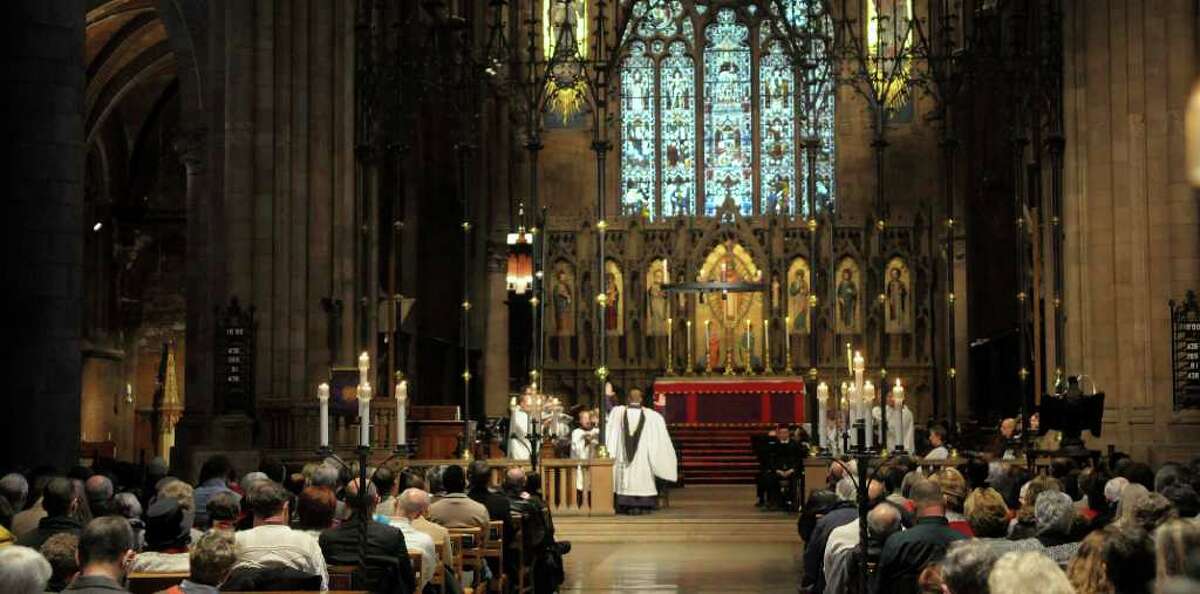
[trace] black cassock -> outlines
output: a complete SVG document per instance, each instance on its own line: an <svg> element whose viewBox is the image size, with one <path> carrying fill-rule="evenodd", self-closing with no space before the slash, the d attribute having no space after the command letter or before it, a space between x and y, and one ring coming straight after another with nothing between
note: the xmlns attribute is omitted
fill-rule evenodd
<svg viewBox="0 0 1200 594"><path fill-rule="evenodd" d="M803 471L803 460L806 450L801 443L794 441L783 442L775 441L768 445L768 463L762 479L768 502L772 507L794 509L797 497L797 485ZM791 476L786 477L780 477L779 472L792 470Z"/></svg>

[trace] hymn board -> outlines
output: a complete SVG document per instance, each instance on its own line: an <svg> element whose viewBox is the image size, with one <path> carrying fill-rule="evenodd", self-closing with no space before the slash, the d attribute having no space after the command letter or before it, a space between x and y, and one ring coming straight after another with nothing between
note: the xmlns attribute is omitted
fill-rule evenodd
<svg viewBox="0 0 1200 594"><path fill-rule="evenodd" d="M1170 302L1171 318L1173 397L1175 410L1186 408L1200 408L1200 306L1194 291L1189 291L1183 303Z"/></svg>
<svg viewBox="0 0 1200 594"><path fill-rule="evenodd" d="M254 409L253 400L254 366L254 306L243 310L235 296L228 307L217 311L216 348L216 402L218 414L241 412L252 415Z"/></svg>

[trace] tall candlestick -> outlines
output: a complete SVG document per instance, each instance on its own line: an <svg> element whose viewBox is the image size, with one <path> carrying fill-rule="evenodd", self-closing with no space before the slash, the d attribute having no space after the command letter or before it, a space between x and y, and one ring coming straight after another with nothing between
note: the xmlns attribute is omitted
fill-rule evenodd
<svg viewBox="0 0 1200 594"><path fill-rule="evenodd" d="M673 356L672 339L673 329L672 318L668 317L666 321L667 347L667 375L673 375Z"/></svg>
<svg viewBox="0 0 1200 594"><path fill-rule="evenodd" d="M329 405L330 389L328 383L321 383L318 387L320 434L320 445L323 449L329 446Z"/></svg>
<svg viewBox="0 0 1200 594"><path fill-rule="evenodd" d="M372 395L372 389L369 383L363 383L358 390L358 394L360 425L360 445L365 447L370 445L370 403Z"/></svg>
<svg viewBox="0 0 1200 594"><path fill-rule="evenodd" d="M818 384L817 389L818 410L817 421L814 425L816 431L818 435L818 444L823 449L828 447L827 440L827 429L825 425L827 421L827 402L829 395L829 386L823 381Z"/></svg>
<svg viewBox="0 0 1200 594"><path fill-rule="evenodd" d="M402 380L396 384L395 389L396 411L396 446L402 446L406 444L406 412L407 390L407 382Z"/></svg>

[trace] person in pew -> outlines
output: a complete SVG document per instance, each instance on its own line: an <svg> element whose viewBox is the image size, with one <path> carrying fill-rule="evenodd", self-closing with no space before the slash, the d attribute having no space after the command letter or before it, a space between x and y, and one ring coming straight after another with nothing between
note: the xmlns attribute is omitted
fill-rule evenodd
<svg viewBox="0 0 1200 594"><path fill-rule="evenodd" d="M189 527L185 523L184 512L175 499L161 498L153 503L147 513L145 538L146 542L146 551L139 553L133 562L130 571L137 573L185 573L189 571L188 553L191 540Z"/></svg>
<svg viewBox="0 0 1200 594"><path fill-rule="evenodd" d="M228 578L237 559L235 538L232 533L222 530L211 530L203 535L194 545L189 553L190 575L178 585L170 588L159 594L218 594L220 588Z"/></svg>
<svg viewBox="0 0 1200 594"><path fill-rule="evenodd" d="M62 532L67 532L78 535L84 526L75 516L75 511L80 502L74 492L71 480L64 477L55 477L46 484L42 497L42 504L46 514L37 524L37 528L18 538L17 544L37 550L49 537Z"/></svg>
<svg viewBox="0 0 1200 594"><path fill-rule="evenodd" d="M480 528L481 538L486 540L490 521L488 508L466 495L466 482L465 473L461 466L451 465L446 467L442 477L442 485L447 490L444 496L430 505L428 513L430 520L444 527L451 528Z"/></svg>
<svg viewBox="0 0 1200 594"><path fill-rule="evenodd" d="M399 529L373 520L379 500L378 492L373 483L366 483L365 498L359 496L359 482L355 478L345 487L346 502L352 509L351 518L338 527L329 529L321 533L319 540L319 551L328 565L358 565L360 561L360 550L361 522L367 522L367 533L365 545L365 563L367 567L366 588L374 592L413 594L420 591L408 554L408 546L403 532Z"/></svg>
<svg viewBox="0 0 1200 594"><path fill-rule="evenodd" d="M643 407L643 391L633 387L628 392L627 404L613 408L609 415L605 440L614 461L613 470L616 505L620 513L638 515L656 510L658 490L655 479L674 483L678 480L678 464L675 450L662 415L656 411Z"/></svg>
<svg viewBox="0 0 1200 594"><path fill-rule="evenodd" d="M509 552L513 544L516 527L511 516L511 506L508 499L503 493L494 490L490 487L492 471L490 465L485 460L475 460L470 466L470 489L467 494L470 499L484 506L490 521L501 521L503 526L502 535L505 549L504 553L506 560L512 558ZM490 560L487 568L490 575L499 575L503 568L499 567L494 558ZM485 531L481 538L486 539L488 535Z"/></svg>
<svg viewBox="0 0 1200 594"><path fill-rule="evenodd" d="M125 518L114 516L107 516L91 520L82 531L79 538L78 557L80 568L79 574L64 591L79 594L103 594L115 592L128 592L123 586L126 578L126 568L129 567L136 553L133 549L133 532Z"/></svg>
<svg viewBox="0 0 1200 594"><path fill-rule="evenodd" d="M786 425L778 425L775 431L776 441L768 446L768 461L764 481L769 509L782 510L794 510L796 500L798 473L803 471L803 459L806 452L801 444L791 439L791 434Z"/></svg>
<svg viewBox="0 0 1200 594"><path fill-rule="evenodd" d="M66 588L79 572L78 555L79 537L69 533L61 533L51 537L42 545L40 552L50 564L52 571L50 580L46 587L46 592L60 592Z"/></svg>
<svg viewBox="0 0 1200 594"><path fill-rule="evenodd" d="M941 559L950 543L967 538L951 528L946 518L944 496L937 483L927 480L920 480L913 485L911 494L916 508L916 522L911 529L892 535L885 543L881 552L877 571L871 589L872 594L891 592L902 594L918 592L917 578L926 566Z"/></svg>
<svg viewBox="0 0 1200 594"><path fill-rule="evenodd" d="M297 519L293 528L306 532L314 538L319 538L321 533L333 527L337 508L337 500L332 490L324 487L310 487L303 489L297 502Z"/></svg>
<svg viewBox="0 0 1200 594"><path fill-rule="evenodd" d="M862 552L859 546L861 535L859 520L855 519L851 522L835 529L830 533L825 549L823 565L825 579L824 594L840 594L852 591L851 587L857 585ZM867 516L868 534L867 559L872 564L878 560L883 544L889 536L902 528L900 510L895 506L882 501L872 508Z"/></svg>
<svg viewBox="0 0 1200 594"><path fill-rule="evenodd" d="M837 483L835 490L838 502L826 510L825 514L817 521L806 543L804 554L804 575L800 584L801 591L813 594L825 592L824 555L830 534L837 528L853 521L859 516L855 501L858 495L858 490L853 480L849 477L845 477Z"/></svg>
<svg viewBox="0 0 1200 594"><path fill-rule="evenodd" d="M410 488L401 493L396 502L402 515L398 517L389 518L389 524L402 532L409 551L419 551L421 555L421 565L418 583L418 589L423 591L429 583L435 569L441 561L438 557L433 538L412 526L412 520L421 516L428 511L430 503L430 497L428 493L422 490Z"/></svg>
<svg viewBox="0 0 1200 594"><path fill-rule="evenodd" d="M52 572L48 563L36 550L23 546L10 544L0 548L0 591L15 594L39 594L44 591Z"/></svg>
<svg viewBox="0 0 1200 594"><path fill-rule="evenodd" d="M924 461L942 461L949 458L949 449L946 443L946 438L947 432L946 428L940 425L935 425L929 429L929 441L931 449L926 455Z"/></svg>
<svg viewBox="0 0 1200 594"><path fill-rule="evenodd" d="M236 533L238 561L237 566L251 569L286 568L310 575L320 576L322 589L328 589L328 574L325 557L316 539L303 532L289 527L289 494L283 487L266 478L255 483L246 494L245 501L253 515L253 528ZM406 554L403 562L408 563Z"/></svg>
<svg viewBox="0 0 1200 594"><path fill-rule="evenodd" d="M506 473L503 490L509 501L512 510L521 514L523 521L523 545L526 563L531 566L533 573L535 594L555 592L565 578L562 557L570 551L570 542L555 542L553 524L549 510L535 488L532 494L529 490L531 484L523 469L519 467L512 467Z"/></svg>
<svg viewBox="0 0 1200 594"><path fill-rule="evenodd" d="M770 474L771 448L777 441L775 428L761 434L750 435L751 447L759 468L755 481L756 487L756 507L765 508L768 503L767 493L768 489L768 475Z"/></svg>
<svg viewBox="0 0 1200 594"><path fill-rule="evenodd" d="M211 526L211 529L224 530L231 532L235 531L235 525L241 513L241 496L231 491L225 491L214 494L208 501L206 509Z"/></svg>

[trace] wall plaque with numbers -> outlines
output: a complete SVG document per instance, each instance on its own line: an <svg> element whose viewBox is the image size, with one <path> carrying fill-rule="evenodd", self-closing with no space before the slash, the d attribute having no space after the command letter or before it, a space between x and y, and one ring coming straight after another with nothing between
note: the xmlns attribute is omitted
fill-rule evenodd
<svg viewBox="0 0 1200 594"><path fill-rule="evenodd" d="M1171 319L1173 396L1174 409L1200 408L1200 306L1194 291L1189 291L1182 303L1170 301Z"/></svg>
<svg viewBox="0 0 1200 594"><path fill-rule="evenodd" d="M215 346L216 350L216 413L223 414L242 412L252 416L254 409L254 341L255 327L253 306L243 309L235 296L227 308L218 308L216 314L217 322Z"/></svg>

